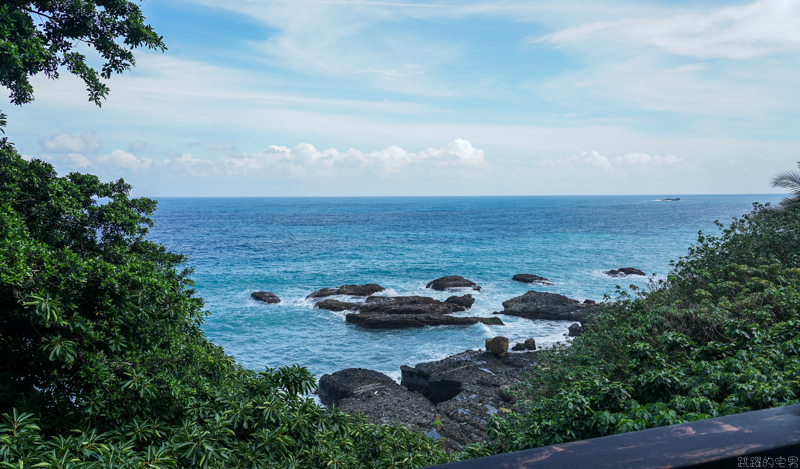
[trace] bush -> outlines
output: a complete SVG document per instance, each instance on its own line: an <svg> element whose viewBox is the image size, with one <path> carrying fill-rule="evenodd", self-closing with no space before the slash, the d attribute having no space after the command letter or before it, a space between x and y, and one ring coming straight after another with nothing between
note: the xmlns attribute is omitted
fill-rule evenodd
<svg viewBox="0 0 800 469"><path fill-rule="evenodd" d="M520 401L517 412L503 420L494 418L489 426L490 448L494 452L513 451L797 403L800 390L800 205L782 210L755 204L753 212L735 221L718 236L701 235L686 257L676 262L666 281L653 282L645 292L632 286L633 294L618 289L616 301L606 303L585 332L566 351L548 350L539 352L540 366L515 390Z"/></svg>

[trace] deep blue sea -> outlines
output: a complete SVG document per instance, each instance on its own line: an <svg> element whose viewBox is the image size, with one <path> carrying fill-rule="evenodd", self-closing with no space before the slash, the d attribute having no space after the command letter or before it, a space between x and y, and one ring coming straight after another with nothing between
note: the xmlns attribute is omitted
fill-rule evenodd
<svg viewBox="0 0 800 469"><path fill-rule="evenodd" d="M203 326L208 338L247 367L255 370L290 364L302 364L317 376L350 367L375 369L398 379L400 366L439 359L469 349L481 348L486 338L503 334L513 343L533 336L539 345L564 341L569 323L501 316L506 326L444 326L405 330L367 330L345 323L344 314L317 309L304 297L317 289L348 284L378 283L387 288L386 295L423 295L444 299L452 294L425 289L426 282L445 275L460 275L482 286L481 292L469 291L476 299L473 309L460 315L487 316L502 309L502 302L532 289L560 293L579 300L612 296L616 285L645 284L641 277L614 279L603 273L612 268L635 267L663 278L669 271L669 261L684 256L700 230L716 234L715 219L728 224L732 218L751 211L752 202L778 202L780 195L678 195L680 202L660 202L656 196L483 197L302 198L160 198L150 238L187 257L197 291L211 314ZM549 278L555 285L533 287L510 280L515 273L531 273ZM271 291L283 300L278 306L259 303L249 297L253 291Z"/></svg>

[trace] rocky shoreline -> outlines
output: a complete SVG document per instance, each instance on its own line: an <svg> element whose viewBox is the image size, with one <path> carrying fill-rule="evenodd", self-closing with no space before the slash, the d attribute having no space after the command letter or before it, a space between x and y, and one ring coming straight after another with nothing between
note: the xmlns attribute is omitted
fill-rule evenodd
<svg viewBox="0 0 800 469"><path fill-rule="evenodd" d="M377 424L398 424L412 431L435 438L444 437L448 451L458 451L465 445L486 439L486 425L491 415L510 413L515 401L508 391L510 387L520 382L527 370L536 365L536 351L497 354L486 351L469 350L442 360L401 367L401 383L397 383L389 377L376 371L358 368L352 368L324 375L319 380L318 396L323 404L336 406L348 413L363 413L369 422Z"/></svg>
<svg viewBox="0 0 800 469"><path fill-rule="evenodd" d="M501 336L486 340L486 350L468 350L441 360L400 367L401 379L399 384L383 373L363 368L350 368L321 376L317 393L322 404L339 407L346 412L364 414L369 421L376 424L397 424L433 438L445 438L446 449L457 452L465 445L485 440L487 422L492 415L511 413L515 402L508 389L522 381L525 375L537 364L534 337L516 344L509 351L508 339ZM377 283L320 289L306 296L315 302L315 308L333 311L347 311L346 322L366 329L395 329L441 325L504 324L499 317L455 316L451 314L470 310L475 300L471 294L453 295L443 301L423 296L379 296L386 289ZM492 314L516 316L532 320L554 320L571 322L567 335L574 337L583 333L598 305L592 300L578 301L559 294L532 290L502 303L504 309ZM439 291L454 289L480 291L480 286L460 276L447 276L429 282L425 287ZM511 281L543 285L554 285L549 279L532 274L516 274ZM645 274L633 268L618 268L605 273L612 277ZM270 292L255 292L252 298L268 303L281 301ZM348 297L354 300L329 298L333 296Z"/></svg>

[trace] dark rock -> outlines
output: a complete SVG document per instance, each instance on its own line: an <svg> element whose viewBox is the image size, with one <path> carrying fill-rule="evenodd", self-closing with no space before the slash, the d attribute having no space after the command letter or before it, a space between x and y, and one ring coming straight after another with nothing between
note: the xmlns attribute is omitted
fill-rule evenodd
<svg viewBox="0 0 800 469"><path fill-rule="evenodd" d="M320 400L327 405L335 405L349 414L363 413L370 422L376 424L389 424L398 423L413 431L424 434L433 429L433 423L437 418L437 410L431 402L420 394L409 390L382 373L364 369L346 369L320 378Z"/></svg>
<svg viewBox="0 0 800 469"><path fill-rule="evenodd" d="M364 328L379 329L397 329L429 326L450 325L473 325L479 323L497 325L504 325L501 320L499 323L492 320L496 318L470 317L460 317L441 314L411 314L361 313L359 314L351 313L346 315L346 321Z"/></svg>
<svg viewBox="0 0 800 469"><path fill-rule="evenodd" d="M396 385L395 381L383 374L372 370L357 368L351 368L324 375L320 378L318 387L320 400L327 405L336 405L342 399L359 395L383 387L392 385Z"/></svg>
<svg viewBox="0 0 800 469"><path fill-rule="evenodd" d="M529 291L523 295L503 302L504 310L494 314L503 314L517 316L532 319L586 321L588 313L592 309L587 305L583 305L575 300L559 294L543 292Z"/></svg>
<svg viewBox="0 0 800 469"><path fill-rule="evenodd" d="M505 415L513 397L508 394L508 388L519 382L526 369L535 365L536 352L527 352L511 354L503 359L489 352L467 351L440 361L419 364L414 367L402 366L402 385L427 397L435 404L444 424L438 432L443 436L451 439L462 445L477 442L485 439L486 423L491 415L496 414Z"/></svg>
<svg viewBox="0 0 800 469"><path fill-rule="evenodd" d="M494 354L501 355L508 352L509 342L507 338L500 336L495 337L486 339L485 344L486 351Z"/></svg>
<svg viewBox="0 0 800 469"><path fill-rule="evenodd" d="M327 299L319 302L314 305L315 308L328 310L335 311L354 310L361 306L360 304L356 303L343 302L338 300L331 299Z"/></svg>
<svg viewBox="0 0 800 469"><path fill-rule="evenodd" d="M527 350L536 350L536 346L535 339L533 338L529 338L524 341L524 344Z"/></svg>
<svg viewBox="0 0 800 469"><path fill-rule="evenodd" d="M575 337L580 336L584 331L585 333L585 329L581 324L577 323L574 323L568 327L568 336L571 337Z"/></svg>
<svg viewBox="0 0 800 469"><path fill-rule="evenodd" d="M443 291L452 288L471 288L474 290L478 291L482 288L471 281L470 281L460 276L445 276L432 281L427 284L425 288L431 288L438 291Z"/></svg>
<svg viewBox="0 0 800 469"><path fill-rule="evenodd" d="M519 351L526 350L526 345L525 347L524 343L516 343L512 348L511 346L511 350L515 351Z"/></svg>
<svg viewBox="0 0 800 469"><path fill-rule="evenodd" d="M384 297L370 296L357 310L361 313L409 314L447 314L455 312L466 311L467 307L451 302L443 302L430 297L414 296Z"/></svg>
<svg viewBox="0 0 800 469"><path fill-rule="evenodd" d="M583 303L585 305L594 306L597 304L596 301L589 299L585 299Z"/></svg>
<svg viewBox="0 0 800 469"><path fill-rule="evenodd" d="M646 274L642 271L635 268L630 267L626 268L613 269L605 273L612 277L623 277L631 275L636 275L645 276Z"/></svg>
<svg viewBox="0 0 800 469"><path fill-rule="evenodd" d="M475 300L470 293L462 296L452 296L446 299L445 303L455 304L463 307L468 310L473 305Z"/></svg>
<svg viewBox="0 0 800 469"><path fill-rule="evenodd" d="M345 295L359 297L367 297L371 295L385 290L386 289L377 284L367 284L363 285L345 285L335 288L324 288L314 292L307 296L308 299L320 298L337 295Z"/></svg>
<svg viewBox="0 0 800 469"><path fill-rule="evenodd" d="M553 283L546 278L539 276L531 274L517 274L512 277L512 280L530 284L532 283L536 284L549 285Z"/></svg>
<svg viewBox="0 0 800 469"><path fill-rule="evenodd" d="M682 199L678 198L665 198L660 201L679 201Z"/></svg>
<svg viewBox="0 0 800 469"><path fill-rule="evenodd" d="M485 325L505 325L502 320L499 319L501 318L493 317L479 317L475 319L477 319L479 323L481 323Z"/></svg>
<svg viewBox="0 0 800 469"><path fill-rule="evenodd" d="M251 297L256 300L264 302L270 304L276 304L281 302L280 298L276 295L270 292L262 291L256 292L251 293Z"/></svg>

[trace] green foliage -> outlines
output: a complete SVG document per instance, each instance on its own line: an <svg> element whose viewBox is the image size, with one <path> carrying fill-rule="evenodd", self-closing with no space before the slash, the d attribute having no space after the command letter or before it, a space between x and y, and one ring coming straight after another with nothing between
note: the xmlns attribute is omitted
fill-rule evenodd
<svg viewBox="0 0 800 469"><path fill-rule="evenodd" d="M546 350L539 353L541 365L515 390L519 398L518 410L505 419L493 419L488 430L492 452L519 450L697 420L800 402L800 205L779 210L755 204L753 212L736 220L717 237L701 235L686 257L676 262L666 281L653 282L647 292L632 287L633 295L619 289L617 300L606 304L585 333L566 350Z"/></svg>
<svg viewBox="0 0 800 469"><path fill-rule="evenodd" d="M127 0L12 0L3 2L0 6L0 83L10 90L11 101L15 104L24 104L33 100L33 88L28 78L38 73L43 73L50 78L58 78L58 68L62 66L82 79L86 85L90 100L98 105L108 92L108 87L101 81L101 77L107 79L114 73L121 73L135 64L132 49L144 46L153 49L165 50L162 39L147 24L137 4ZM78 43L86 44L98 52L105 62L99 72L88 65L84 55L76 51Z"/></svg>
<svg viewBox="0 0 800 469"><path fill-rule="evenodd" d="M244 369L206 340L200 327L205 316L200 299L193 296L188 270L180 269L185 259L146 239L155 201L129 198L130 186L121 181L102 183L94 176L74 173L59 178L51 166L38 160L24 161L8 143L0 144L0 306L0 384L0 467L155 467L195 467L392 468L424 466L449 461L441 443L402 428L369 424L363 417L346 415L337 409L320 407L304 396L315 387L314 377L303 367L288 366L257 373Z"/></svg>

